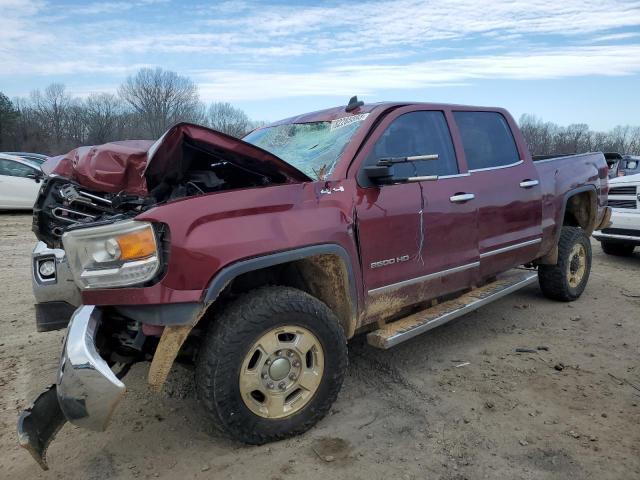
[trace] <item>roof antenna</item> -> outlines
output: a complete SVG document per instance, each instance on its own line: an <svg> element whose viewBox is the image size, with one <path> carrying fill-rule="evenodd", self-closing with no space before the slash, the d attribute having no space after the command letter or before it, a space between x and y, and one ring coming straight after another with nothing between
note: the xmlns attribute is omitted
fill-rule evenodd
<svg viewBox="0 0 640 480"><path fill-rule="evenodd" d="M358 101L357 96L352 96L348 103L348 104L345 109L346 112L350 112L364 105L364 101Z"/></svg>

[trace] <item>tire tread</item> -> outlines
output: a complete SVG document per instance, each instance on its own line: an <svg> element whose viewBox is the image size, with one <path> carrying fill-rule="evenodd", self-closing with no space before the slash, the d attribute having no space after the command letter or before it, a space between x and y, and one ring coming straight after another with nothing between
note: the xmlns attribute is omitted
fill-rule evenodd
<svg viewBox="0 0 640 480"><path fill-rule="evenodd" d="M545 296L551 299L561 301L568 302L576 300L582 293L585 287L590 273L591 263L591 248L589 240L584 231L580 227L563 226L560 235L558 246L558 261L556 265L540 265L538 268L538 276L540 288ZM568 257L574 244L579 241L583 241L587 252L587 272L585 272L586 279L576 292L572 291L568 283L566 276Z"/></svg>
<svg viewBox="0 0 640 480"><path fill-rule="evenodd" d="M196 370L196 386L199 399L209 414L212 422L216 428L243 442L251 444L261 444L282 439L302 433L310 428L325 416L336 399L347 368L347 353L346 338L337 317L323 302L303 291L289 287L277 286L265 286L240 295L233 303L228 306L210 326L203 342L203 346L198 356ZM236 419L228 417L222 413L233 410L233 406L237 401L229 391L229 385L224 385L225 376L221 376L221 372L233 371L238 367L233 362L233 356L225 353L241 351L247 347L247 343L275 316L284 312L292 312L303 313L313 317L324 326L337 341L327 346L332 351L325 351L325 358L329 355L334 355L337 361L337 367L326 378L327 370L323 379L329 386L324 399L311 412L303 422L286 431L276 430L266 432L256 428L256 424L242 421L239 414ZM314 400L304 409L311 406Z"/></svg>

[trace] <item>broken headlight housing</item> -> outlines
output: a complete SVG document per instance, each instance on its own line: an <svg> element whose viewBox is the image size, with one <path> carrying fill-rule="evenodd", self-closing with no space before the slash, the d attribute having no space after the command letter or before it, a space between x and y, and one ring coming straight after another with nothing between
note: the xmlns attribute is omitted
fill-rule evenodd
<svg viewBox="0 0 640 480"><path fill-rule="evenodd" d="M128 220L114 223L110 225L78 229L65 233L62 238L64 249L76 283L80 289L119 287L140 284L150 280L159 272L160 262L156 237L152 223Z"/></svg>

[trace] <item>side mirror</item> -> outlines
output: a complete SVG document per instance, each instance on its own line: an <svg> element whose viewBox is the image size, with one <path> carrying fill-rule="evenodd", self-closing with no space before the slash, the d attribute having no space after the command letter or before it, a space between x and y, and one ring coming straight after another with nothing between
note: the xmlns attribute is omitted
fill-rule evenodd
<svg viewBox="0 0 640 480"><path fill-rule="evenodd" d="M25 176L28 178L29 178L33 179L36 183L40 183L44 177L44 175L45 174L41 173L33 172L35 173L30 173Z"/></svg>
<svg viewBox="0 0 640 480"><path fill-rule="evenodd" d="M438 160L437 154L415 156L382 158L377 161L376 165L364 167L364 171L367 176L374 184L379 185L416 182L438 180L438 175L420 176L408 176L397 173L395 167L399 164L405 164L425 161Z"/></svg>

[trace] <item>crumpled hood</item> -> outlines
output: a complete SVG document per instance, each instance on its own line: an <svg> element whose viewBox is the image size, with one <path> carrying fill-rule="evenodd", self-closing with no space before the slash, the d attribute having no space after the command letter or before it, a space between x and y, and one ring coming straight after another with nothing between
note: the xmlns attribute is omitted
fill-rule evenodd
<svg viewBox="0 0 640 480"><path fill-rule="evenodd" d="M186 142L195 147L222 156L228 161L248 170L276 179L281 183L294 183L312 181L308 176L276 156L260 148L236 138L202 126L188 123L181 123L172 127L155 142L148 140L131 140L107 143L102 145L79 147L64 155L53 157L41 166L46 175L52 174L68 178L89 189L110 193L122 192L145 196L165 178L175 175L184 168L183 150L182 145Z"/></svg>

